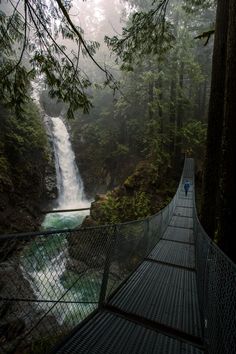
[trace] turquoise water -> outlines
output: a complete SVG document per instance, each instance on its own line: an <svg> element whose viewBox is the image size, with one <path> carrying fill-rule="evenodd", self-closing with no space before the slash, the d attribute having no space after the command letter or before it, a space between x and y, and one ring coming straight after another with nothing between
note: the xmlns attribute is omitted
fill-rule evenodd
<svg viewBox="0 0 236 354"><path fill-rule="evenodd" d="M36 303L37 309L44 312L50 311L55 317L59 324L69 324L73 326L84 318L97 307L96 303L98 300L102 274L98 271L92 270L88 270L83 273L72 270L66 265L69 258L68 249L68 236L65 234L61 233L44 236L40 236L36 238L26 246L21 258L21 263L24 274L30 283L35 295L37 299L44 302ZM79 226L86 214L86 212L79 213L75 212L72 213L48 214L42 224L43 229L61 229L74 228Z"/></svg>
<svg viewBox="0 0 236 354"><path fill-rule="evenodd" d="M42 228L45 230L58 229L58 230L67 229L73 229L77 227L82 224L81 223L87 214L86 210L81 212L75 212L59 213L55 213L47 214L42 224Z"/></svg>
<svg viewBox="0 0 236 354"><path fill-rule="evenodd" d="M78 259L70 259L69 248L73 242L73 238L82 236L78 233L67 233L65 229L74 229L79 227L87 214L86 210L81 212L48 213L42 223L42 230L65 230L65 232L56 233L45 235L35 237L31 242L27 244L22 253L21 262L23 273L30 283L35 296L39 301L34 303L38 310L54 316L59 324L75 324L85 317L96 307L101 281L101 273L92 269L88 270L85 264L83 268L78 269L80 263ZM58 195L57 204L59 209L71 209L87 207L90 203L86 198L84 193L83 184L75 160L75 156L72 148L68 131L62 117L47 117L51 130L54 150Z"/></svg>

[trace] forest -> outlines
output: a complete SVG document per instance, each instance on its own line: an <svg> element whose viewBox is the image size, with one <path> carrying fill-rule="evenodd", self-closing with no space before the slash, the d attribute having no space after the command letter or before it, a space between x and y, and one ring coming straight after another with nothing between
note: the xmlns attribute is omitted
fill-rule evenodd
<svg viewBox="0 0 236 354"><path fill-rule="evenodd" d="M186 353L235 354L235 263L236 259L234 236L236 228L235 208L236 194L236 119L236 0L1 0L0 5L0 352L12 354L62 353L141 354Z"/></svg>
<svg viewBox="0 0 236 354"><path fill-rule="evenodd" d="M35 101L32 97L32 81L41 75L45 80L40 100L49 115L59 109L69 121L74 150L87 195L92 198L98 193L109 193L100 211L100 223L112 221L120 222L150 215L167 203L176 188L184 156L193 156L196 161L198 190L197 188L199 213L206 231L230 256L234 258L232 233L235 223L233 215L235 174L233 133L234 129L233 113L234 71L234 6L232 1L219 1L216 9L216 1L116 1L112 4L99 3L95 17L90 1L83 4L78 26L74 17L69 17L70 9L77 6L69 1L64 3L59 1L24 1L11 5L2 3L1 18L1 175L1 232L38 230L40 207L57 196L50 148ZM23 216L24 222L18 222L17 208ZM48 7L47 17L43 19L42 12L44 7ZM61 19L60 26L55 24Z"/></svg>

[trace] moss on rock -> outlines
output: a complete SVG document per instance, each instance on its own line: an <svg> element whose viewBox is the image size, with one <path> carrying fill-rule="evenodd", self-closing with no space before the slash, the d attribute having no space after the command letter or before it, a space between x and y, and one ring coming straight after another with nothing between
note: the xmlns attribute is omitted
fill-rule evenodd
<svg viewBox="0 0 236 354"><path fill-rule="evenodd" d="M88 226L93 225L124 222L144 218L157 212L167 204L175 193L176 185L173 181L165 176L160 176L157 166L150 162L145 160L140 162L137 166L133 174L126 179L123 184L104 195L97 195L94 202L91 206L90 216L84 222L83 226Z"/></svg>

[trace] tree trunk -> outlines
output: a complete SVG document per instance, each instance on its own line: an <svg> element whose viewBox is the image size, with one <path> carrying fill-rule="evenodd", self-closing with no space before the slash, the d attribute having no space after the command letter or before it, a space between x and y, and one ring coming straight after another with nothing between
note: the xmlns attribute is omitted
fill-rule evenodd
<svg viewBox="0 0 236 354"><path fill-rule="evenodd" d="M177 66L178 68L177 59L179 54L178 53L179 50L175 51L174 50L173 57L171 58L172 64L171 71L172 75L170 91L170 124L171 128L170 141L169 152L170 150L170 155L172 158L172 164L174 167L175 163L175 157L176 135L177 113ZM178 32L179 16L179 12L178 9L175 13L174 22L174 32L175 38L178 38Z"/></svg>
<svg viewBox="0 0 236 354"><path fill-rule="evenodd" d="M212 67L212 75L210 99L209 104L207 141L203 189L203 196L201 212L201 221L206 231L211 238L214 238L216 223L218 199L219 179L220 162L224 111L224 95L226 71L227 38L229 7L229 0L218 0L216 20L215 36Z"/></svg>
<svg viewBox="0 0 236 354"><path fill-rule="evenodd" d="M157 80L155 84L155 88L159 89L158 100L158 114L160 125L160 133L162 134L164 133L164 129L163 112L162 106L163 100L163 81L161 75L158 80ZM159 66L159 70L161 73L161 66Z"/></svg>
<svg viewBox="0 0 236 354"><path fill-rule="evenodd" d="M207 79L205 79L203 88L202 99L201 106L202 104L201 111L201 116L200 118L202 122L206 122L206 109L207 93Z"/></svg>
<svg viewBox="0 0 236 354"><path fill-rule="evenodd" d="M196 116L197 120L201 120L202 119L201 116L201 103L202 93L202 89L201 84L197 90L196 99L195 118Z"/></svg>
<svg viewBox="0 0 236 354"><path fill-rule="evenodd" d="M178 168L181 166L182 160L181 156L182 148L182 140L180 134L180 129L182 128L183 124L184 117L183 100L183 93L184 73L184 64L182 61L180 65L179 78L178 96L177 111L177 122L176 131L177 135L176 136L175 157L175 167Z"/></svg>
<svg viewBox="0 0 236 354"><path fill-rule="evenodd" d="M175 132L176 128L176 85L175 74L173 74L173 77L171 81L170 92L170 115L169 119L171 128L171 133L170 138L171 136L169 149L171 156L172 154L173 161L174 159L173 152L175 148L175 142L176 136Z"/></svg>
<svg viewBox="0 0 236 354"><path fill-rule="evenodd" d="M236 100L235 96L236 92L236 0L230 0L229 11L229 21L227 45L226 79L225 92L224 130L224 134L222 154L223 158L222 161L222 178L220 194L220 211L219 226L220 246L232 260L236 261L236 255L234 242L236 227L235 202L236 204L236 165L235 161L236 157Z"/></svg>
<svg viewBox="0 0 236 354"><path fill-rule="evenodd" d="M153 118L153 108L154 92L154 85L153 81L151 82L149 82L148 91L148 112L149 120L151 121Z"/></svg>

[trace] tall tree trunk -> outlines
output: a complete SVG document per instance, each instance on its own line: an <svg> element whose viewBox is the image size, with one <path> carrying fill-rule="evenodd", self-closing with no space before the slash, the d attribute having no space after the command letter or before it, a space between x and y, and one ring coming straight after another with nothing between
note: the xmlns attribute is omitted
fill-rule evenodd
<svg viewBox="0 0 236 354"><path fill-rule="evenodd" d="M160 133L162 134L164 133L164 129L163 112L162 106L163 100L163 81L161 76L161 74L159 78L155 83L155 88L159 90L158 99L158 116L160 124ZM161 72L161 66L159 63L159 72Z"/></svg>
<svg viewBox="0 0 236 354"><path fill-rule="evenodd" d="M215 35L212 68L212 72L211 91L209 104L208 121L207 143L203 187L203 193L201 213L201 220L206 231L211 238L214 238L214 234L216 225L216 221L218 200L219 176L221 152L222 135L224 111L224 96L226 72L227 37L229 10L229 0L218 0L217 9Z"/></svg>
<svg viewBox="0 0 236 354"><path fill-rule="evenodd" d="M224 138L223 142L222 163L222 178L220 196L220 219L219 217L220 244L221 248L236 262L235 242L236 222L235 208L236 198L236 119L236 96L235 98L236 90L236 0L230 0L229 13L229 21L227 45L226 81L225 94Z"/></svg>
<svg viewBox="0 0 236 354"><path fill-rule="evenodd" d="M177 128L182 128L183 124L184 113L183 106L183 90L184 72L184 64L182 61L180 65L179 80L179 84L178 101L177 118Z"/></svg>
<svg viewBox="0 0 236 354"><path fill-rule="evenodd" d="M177 62L176 58L178 58L178 54L179 50L176 51L178 52L175 51L171 60L172 62L171 69L172 75L170 91L170 123L171 127L170 142L170 155L173 159L172 163L174 167L175 164L175 157L176 135L176 127L177 121L176 123L177 115L177 67ZM178 9L175 13L174 22L174 35L176 39L178 36L179 13Z"/></svg>
<svg viewBox="0 0 236 354"><path fill-rule="evenodd" d="M176 128L176 86L175 73L173 73L173 77L171 81L170 92L170 114L169 118L171 129L171 136L169 149L172 157L175 147L175 142L176 136L175 132ZM173 155L173 159L174 161L174 157Z"/></svg>
<svg viewBox="0 0 236 354"><path fill-rule="evenodd" d="M202 86L200 85L197 90L196 101L195 116L198 119L196 120L200 120L202 119L201 116L201 107L202 91Z"/></svg>
<svg viewBox="0 0 236 354"><path fill-rule="evenodd" d="M150 83L149 81L148 92L148 112L149 120L152 120L153 116L153 108L154 92L154 84L152 80Z"/></svg>
<svg viewBox="0 0 236 354"><path fill-rule="evenodd" d="M207 93L207 79L205 79L203 88L201 104L201 116L199 117L202 122L205 122L206 120L206 109Z"/></svg>
<svg viewBox="0 0 236 354"><path fill-rule="evenodd" d="M180 63L179 76L179 82L178 95L177 112L176 131L177 135L176 136L175 157L175 167L178 168L181 166L182 161L181 156L182 144L182 140L180 134L179 135L181 127L182 129L184 117L183 100L183 92L184 72L184 63L182 62Z"/></svg>

